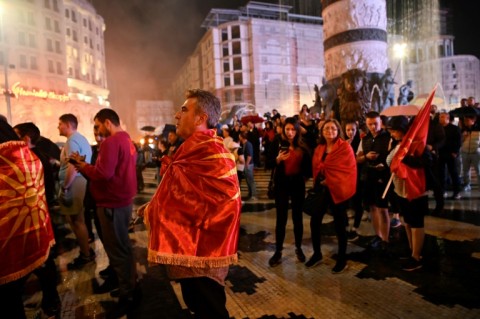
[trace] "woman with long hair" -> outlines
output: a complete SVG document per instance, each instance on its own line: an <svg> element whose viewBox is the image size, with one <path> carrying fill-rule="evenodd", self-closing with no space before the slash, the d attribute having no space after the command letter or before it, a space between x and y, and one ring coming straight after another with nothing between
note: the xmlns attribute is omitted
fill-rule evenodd
<svg viewBox="0 0 480 319"><path fill-rule="evenodd" d="M283 246L285 236L288 214L289 200L291 200L293 227L294 225L295 248L295 253L298 260L303 263L306 259L301 247L303 235L303 214L302 209L305 196L305 180L309 178L311 174L311 159L309 151L303 143L300 132L300 124L293 118L287 118L283 130L283 141L277 146L274 179L275 191L276 223L275 233L276 235L276 251L269 261L269 265L273 267L281 263Z"/></svg>
<svg viewBox="0 0 480 319"><path fill-rule="evenodd" d="M332 268L332 273L336 274L344 271L347 267L346 259L347 237L346 229L348 200L355 194L356 186L357 170L355 156L349 143L343 139L343 133L340 125L338 121L334 119L330 119L325 121L320 131L320 140L313 157L313 169L314 183L318 183L322 189L323 195L320 207L316 213L312 215L310 223L312 242L314 254L305 265L308 268L314 267L322 261L321 242L321 228L323 217L329 208L334 216L334 223L338 244L338 249L336 265Z"/></svg>

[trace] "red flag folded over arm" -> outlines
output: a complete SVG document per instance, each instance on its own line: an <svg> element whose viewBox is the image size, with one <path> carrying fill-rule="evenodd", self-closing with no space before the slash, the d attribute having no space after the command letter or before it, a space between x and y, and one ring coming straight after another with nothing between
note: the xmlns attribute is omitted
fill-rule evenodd
<svg viewBox="0 0 480 319"><path fill-rule="evenodd" d="M391 172L401 179L405 180L405 184L407 192L407 199L410 200L420 197L425 193L426 189L425 171L424 168L414 168L407 165L401 161L408 155L417 157L421 157L425 149L429 126L430 120L430 111L433 98L436 90L436 85L414 120L405 136L404 136L397 152L393 158L390 168L391 168Z"/></svg>

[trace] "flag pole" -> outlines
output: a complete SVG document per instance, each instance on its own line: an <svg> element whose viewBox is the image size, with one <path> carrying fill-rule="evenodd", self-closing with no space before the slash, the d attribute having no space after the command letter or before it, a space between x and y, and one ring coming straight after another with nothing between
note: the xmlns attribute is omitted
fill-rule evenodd
<svg viewBox="0 0 480 319"><path fill-rule="evenodd" d="M382 196L382 199L385 199L386 195L391 184L393 180L395 174L393 173L392 173L386 187Z"/></svg>

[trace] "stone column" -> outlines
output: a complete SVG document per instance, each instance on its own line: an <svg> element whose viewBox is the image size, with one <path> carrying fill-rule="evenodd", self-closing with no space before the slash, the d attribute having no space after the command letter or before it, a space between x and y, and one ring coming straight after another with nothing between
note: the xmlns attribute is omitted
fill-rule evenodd
<svg viewBox="0 0 480 319"><path fill-rule="evenodd" d="M323 19L325 71L327 82L340 78L341 74L351 69L365 70L367 74L378 73L383 74L388 67L387 48L387 30L386 4L385 0L321 0L322 6L322 15Z"/></svg>

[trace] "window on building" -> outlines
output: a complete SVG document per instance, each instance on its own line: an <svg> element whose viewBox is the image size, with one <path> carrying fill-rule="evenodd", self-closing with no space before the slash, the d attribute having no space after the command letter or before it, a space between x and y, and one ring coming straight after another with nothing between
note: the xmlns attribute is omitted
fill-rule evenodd
<svg viewBox="0 0 480 319"><path fill-rule="evenodd" d="M83 22L83 26L86 27L87 27L87 21L84 17Z"/></svg>
<svg viewBox="0 0 480 319"><path fill-rule="evenodd" d="M229 54L228 44L223 44L222 48L223 54L223 56L228 56Z"/></svg>
<svg viewBox="0 0 480 319"><path fill-rule="evenodd" d="M33 56L31 56L30 59L30 68L33 70L38 70L38 68L37 57Z"/></svg>
<svg viewBox="0 0 480 319"><path fill-rule="evenodd" d="M19 32L19 39L18 41L19 45L26 45L26 36L24 32Z"/></svg>
<svg viewBox="0 0 480 319"><path fill-rule="evenodd" d="M76 12L72 10L71 13L71 17L73 22L77 22L76 13Z"/></svg>
<svg viewBox="0 0 480 319"><path fill-rule="evenodd" d="M224 86L230 86L231 84L230 77L229 75L225 75L224 78Z"/></svg>
<svg viewBox="0 0 480 319"><path fill-rule="evenodd" d="M70 17L70 13L69 9L65 9L65 17L68 18Z"/></svg>
<svg viewBox="0 0 480 319"><path fill-rule="evenodd" d="M55 41L55 52L61 54L62 52L61 48L61 44L60 41Z"/></svg>
<svg viewBox="0 0 480 319"><path fill-rule="evenodd" d="M52 0L53 8L53 9L55 12L59 12L58 1L59 0Z"/></svg>
<svg viewBox="0 0 480 319"><path fill-rule="evenodd" d="M228 30L229 29L225 28L221 30L222 36L222 41L227 41L228 39Z"/></svg>
<svg viewBox="0 0 480 319"><path fill-rule="evenodd" d="M51 39L47 39L47 51L52 52L53 52L53 41Z"/></svg>
<svg viewBox="0 0 480 319"><path fill-rule="evenodd" d="M242 61L241 57L235 57L233 60L233 69L236 70L242 70Z"/></svg>
<svg viewBox="0 0 480 319"><path fill-rule="evenodd" d="M34 14L33 12L29 12L27 13L28 19L28 24L32 26L35 26L35 19Z"/></svg>
<svg viewBox="0 0 480 319"><path fill-rule="evenodd" d="M99 34L99 28L97 27L95 28L96 32L97 37Z"/></svg>
<svg viewBox="0 0 480 319"><path fill-rule="evenodd" d="M240 37L240 26L232 26L231 29L231 33L232 39L239 39Z"/></svg>
<svg viewBox="0 0 480 319"><path fill-rule="evenodd" d="M225 103L231 102L231 92L229 91L225 91L224 94L224 102L227 102Z"/></svg>
<svg viewBox="0 0 480 319"><path fill-rule="evenodd" d="M234 41L236 42L232 42L232 52L234 55L237 54L241 54L241 42L239 41Z"/></svg>
<svg viewBox="0 0 480 319"><path fill-rule="evenodd" d="M67 28L66 31L66 35L68 36L72 35L71 34L70 28Z"/></svg>
<svg viewBox="0 0 480 319"><path fill-rule="evenodd" d="M72 37L75 42L79 41L78 40L77 34L76 30L72 30Z"/></svg>
<svg viewBox="0 0 480 319"><path fill-rule="evenodd" d="M68 69L68 74L69 76L73 76L73 69L74 68L70 67Z"/></svg>
<svg viewBox="0 0 480 319"><path fill-rule="evenodd" d="M52 30L51 19L47 17L45 19L45 28L48 30Z"/></svg>
<svg viewBox="0 0 480 319"><path fill-rule="evenodd" d="M48 60L48 72L51 73L55 73L54 62L52 60Z"/></svg>
<svg viewBox="0 0 480 319"><path fill-rule="evenodd" d="M438 48L438 57L444 57L445 55L445 50L444 45L439 45Z"/></svg>
<svg viewBox="0 0 480 319"><path fill-rule="evenodd" d="M56 64L57 68L57 74L62 75L63 73L63 69L62 64L61 62L57 62Z"/></svg>
<svg viewBox="0 0 480 319"><path fill-rule="evenodd" d="M243 91L244 90L236 90L234 91L235 97L235 101L240 102L244 100Z"/></svg>
<svg viewBox="0 0 480 319"><path fill-rule="evenodd" d="M60 21L56 20L54 22L54 28L55 32L60 33L60 27L59 22Z"/></svg>
<svg viewBox="0 0 480 319"><path fill-rule="evenodd" d="M24 12L22 10L18 10L18 19L19 23L24 23L26 22Z"/></svg>
<svg viewBox="0 0 480 319"><path fill-rule="evenodd" d="M93 43L92 39L89 39L90 48L93 49Z"/></svg>
<svg viewBox="0 0 480 319"><path fill-rule="evenodd" d="M44 7L48 9L50 9L50 0L44 0Z"/></svg>
<svg viewBox="0 0 480 319"><path fill-rule="evenodd" d="M19 57L20 61L19 62L20 68L24 68L22 69L28 68L27 59L26 55L21 54Z"/></svg>
<svg viewBox="0 0 480 319"><path fill-rule="evenodd" d="M226 72L230 71L230 64L228 59L226 60L224 60L223 63L223 71Z"/></svg>
<svg viewBox="0 0 480 319"><path fill-rule="evenodd" d="M456 66L455 63L451 63L453 64L451 66L452 70L456 70Z"/></svg>
<svg viewBox="0 0 480 319"><path fill-rule="evenodd" d="M91 20L88 20L88 26L90 31L92 31L92 25Z"/></svg>
<svg viewBox="0 0 480 319"><path fill-rule="evenodd" d="M36 42L35 35L33 34L29 34L29 47L34 48L36 47Z"/></svg>
<svg viewBox="0 0 480 319"><path fill-rule="evenodd" d="M239 73L235 73L234 76L234 85L243 85L243 77L241 72Z"/></svg>

